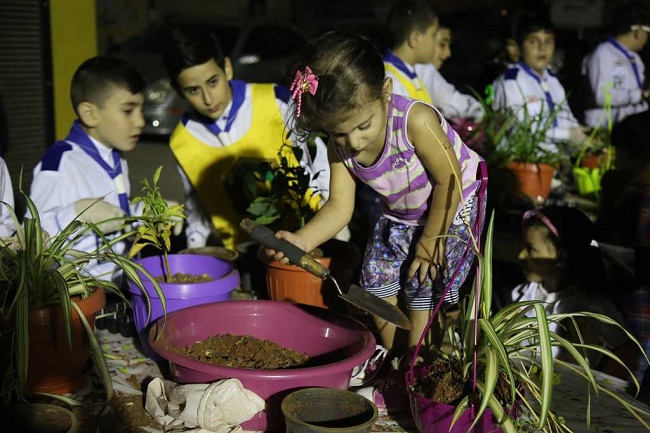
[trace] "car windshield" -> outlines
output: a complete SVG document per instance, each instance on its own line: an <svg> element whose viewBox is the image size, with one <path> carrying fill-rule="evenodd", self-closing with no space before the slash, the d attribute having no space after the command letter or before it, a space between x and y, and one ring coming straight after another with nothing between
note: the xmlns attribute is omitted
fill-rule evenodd
<svg viewBox="0 0 650 433"><path fill-rule="evenodd" d="M174 26L173 24L169 24L160 26L133 41L128 48L128 51L144 53L153 53L162 54L165 44L161 42L167 38ZM218 38L225 55L230 55L238 36L241 31L241 27L224 25L217 25L209 24L210 29Z"/></svg>

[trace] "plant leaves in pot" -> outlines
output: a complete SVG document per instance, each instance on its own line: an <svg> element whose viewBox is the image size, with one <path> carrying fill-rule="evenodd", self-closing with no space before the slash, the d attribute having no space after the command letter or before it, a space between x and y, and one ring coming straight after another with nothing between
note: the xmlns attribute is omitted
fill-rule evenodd
<svg viewBox="0 0 650 433"><path fill-rule="evenodd" d="M457 425L458 431L469 431L480 424L490 431L499 428L508 433L516 433L522 422L526 422L539 431L572 431L551 408L557 366L567 367L584 381L587 394L592 390L612 396L627 411L649 429L647 411L628 402L597 382L588 362L588 353L596 352L625 367L638 392L639 384L631 372L613 352L601 346L573 342L548 329L553 322L575 327L579 335L578 318L587 318L618 327L643 351L637 340L613 319L600 314L585 312L547 315L542 301L530 301L513 303L496 312L492 312L492 254L494 214L487 230L484 252L476 251L478 260L477 275L471 293L465 298L458 322L446 330L453 347L449 353L433 347L429 353L419 353L420 343L417 347L407 374L407 383L412 413L421 433L449 431L450 426ZM431 399L441 371L457 378L459 393L441 408ZM560 347L571 357L572 363L553 357L552 347ZM418 354L429 361L416 363ZM535 312L534 317L525 315L531 310Z"/></svg>
<svg viewBox="0 0 650 433"><path fill-rule="evenodd" d="M110 262L135 281L138 287L144 291L142 279L150 279L159 293L160 286L142 267L114 251L113 246L130 236L121 229L116 236L107 237L96 224L80 222L79 215L57 233L48 234L42 228L38 210L21 186L21 193L26 203L28 213L21 225L13 208L5 203L17 229L14 237L0 239L0 325L2 352L2 368L5 373L0 394L3 403L9 405L25 400L27 396L35 392L68 392L83 380L90 353L99 372L108 400L113 396L112 381L101 349L94 333L94 316L105 304L105 292L111 292L123 298L123 294L114 283L89 274L84 268L92 262ZM90 251L74 250L75 241L91 233L102 241L97 249ZM81 360L75 363L81 370L70 372L70 355L76 352L81 352ZM37 371L34 357L47 360L45 371ZM121 216L122 229L135 219ZM37 338L37 328L46 329L46 335ZM64 374L71 373L72 377L63 378L57 367L63 367ZM88 313L81 312L86 304L93 306ZM53 376L54 382L51 386L42 384ZM55 336L52 331L54 324L60 325ZM50 348L49 352L36 352L44 347ZM58 347L53 344L54 339L62 343Z"/></svg>

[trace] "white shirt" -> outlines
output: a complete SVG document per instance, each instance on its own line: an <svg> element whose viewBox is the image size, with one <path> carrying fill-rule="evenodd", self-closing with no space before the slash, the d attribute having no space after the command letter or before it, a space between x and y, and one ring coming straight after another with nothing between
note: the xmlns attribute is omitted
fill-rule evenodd
<svg viewBox="0 0 650 433"><path fill-rule="evenodd" d="M493 104L495 109L501 109L512 108L520 120L526 120L533 121L533 125L539 125L539 121L544 122L552 112L551 105L558 110L555 120L550 126L546 133L547 143L542 143L545 149L552 151L558 151L555 143L569 140L569 131L573 128L580 127L578 122L571 111L567 101L565 89L555 75L545 69L541 77L520 62L515 65L495 80L493 84L495 92Z"/></svg>
<svg viewBox="0 0 650 433"><path fill-rule="evenodd" d="M545 311L547 315L579 312L584 311L601 314L609 317L619 323L623 324L624 320L621 314L613 304L601 296L593 295L574 287L556 292L549 292L538 282L530 282L516 286L512 293L512 302L528 301L537 300L545 303ZM607 325L592 319L587 330L581 327L581 331L601 340L610 348L615 348L626 342L627 338L622 330L612 325ZM551 332L557 333L559 329L559 323L549 323L549 328ZM552 346L553 357L559 356L560 346ZM525 314L529 317L535 317L535 310L530 310ZM588 338L586 340L588 344L596 344Z"/></svg>
<svg viewBox="0 0 650 433"><path fill-rule="evenodd" d="M433 64L416 64L414 68L415 72L422 81L430 94L433 103L442 113L444 117L448 119L457 118L471 119L477 121L481 119L484 114L483 108L480 102L475 98L468 94L464 94L457 90L455 86L447 81Z"/></svg>
<svg viewBox="0 0 650 433"><path fill-rule="evenodd" d="M71 223L76 216L75 203L82 199L102 197L108 203L120 207L118 195L114 181L109 174L78 145L69 141L65 142L71 145L71 149L58 154L46 153L34 170L34 177L32 182L30 196L37 208L43 228L52 236ZM104 280L115 280L114 272L117 267L112 263L94 263L87 266L87 271L92 275ZM81 238L73 248L79 250L89 252L95 251L102 243L101 239L92 233ZM111 148L106 146L91 138L103 160L112 166ZM120 159L126 192L130 198L130 187L127 162L121 157ZM119 243L114 246L115 253L122 254L126 252L126 243ZM131 206L131 215L137 215L141 213L140 209ZM48 169L42 170L44 163Z"/></svg>
<svg viewBox="0 0 650 433"><path fill-rule="evenodd" d="M607 119L601 108L605 102L605 87L607 86L611 95L612 115L612 123L617 123L632 114L642 112L648 109L648 103L642 99L642 91L645 78L645 68L643 62L637 53L629 50L611 39L600 43L592 53L584 58L582 72L588 79L596 107L585 110L585 123L590 126L607 125Z"/></svg>
<svg viewBox="0 0 650 433"><path fill-rule="evenodd" d="M187 227L186 226L187 247L192 248L202 247L206 245L207 239L211 233L216 232L208 215L203 209L199 198L182 168L178 166L179 171L186 194L185 210ZM315 159L311 159L305 143L296 141L294 135L294 144L298 144L303 147L303 158L300 164L312 173L319 173L318 177L311 183L321 194L326 201L328 197L330 173L327 155L326 143L319 139L316 140L317 151ZM245 97L229 130L230 142L235 142L242 138L251 127L253 110L252 83L246 83ZM227 143L222 143L218 137L201 123L189 120L185 126L195 137L207 145L214 147L224 147ZM276 97L276 101L281 112L285 124L289 124L288 120L291 113L288 104ZM232 100L216 123L221 130L226 128L226 123L232 107Z"/></svg>
<svg viewBox="0 0 650 433"><path fill-rule="evenodd" d="M0 237L4 237L11 236L15 231L14 224L6 205L10 205L13 209L15 205L14 199L12 182L10 176L5 160L0 157L0 200L6 204L0 204Z"/></svg>

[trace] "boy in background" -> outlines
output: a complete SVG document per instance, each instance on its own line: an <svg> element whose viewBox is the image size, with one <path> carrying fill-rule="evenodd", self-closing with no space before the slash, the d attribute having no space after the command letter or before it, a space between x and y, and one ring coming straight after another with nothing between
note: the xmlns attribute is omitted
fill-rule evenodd
<svg viewBox="0 0 650 433"><path fill-rule="evenodd" d="M649 110L647 100L650 95L650 89L644 87L645 73L645 67L638 53L643 49L647 42L650 29L650 14L646 8L639 4L633 3L621 8L612 21L612 32L613 36L598 45L593 52L583 60L583 73L588 79L591 92L591 107L585 109L585 124L594 127L607 125L607 115L602 108L605 102L606 93L611 94L612 120L616 124L629 115Z"/></svg>
<svg viewBox="0 0 650 433"><path fill-rule="evenodd" d="M230 250L248 238L239 227L240 221L246 216L245 208L237 203L241 190L234 188L237 166L240 161L276 161L282 144L298 144L303 148L301 164L312 176L312 184L325 200L329 186L329 170L324 142L316 140L317 153L313 159L305 144L292 137L287 127L289 90L275 84L253 84L233 79L232 61L223 54L217 37L204 26L178 27L171 33L171 40L163 55L163 61L173 87L190 104L190 108L171 136L170 145L179 165L179 169L186 193L187 243L190 248L204 247L208 242L208 238L215 237Z"/></svg>
<svg viewBox="0 0 650 433"><path fill-rule="evenodd" d="M479 122L484 113L481 103L471 95L462 93L452 84L447 81L439 71L443 64L452 55L451 48L452 35L450 21L445 17L440 15L438 29L435 35L435 44L434 55L429 64L416 64L414 68L416 74L420 77L431 96L433 104L438 108L447 119L467 119Z"/></svg>
<svg viewBox="0 0 650 433"><path fill-rule="evenodd" d="M546 142L541 144L547 151L558 152L557 143L568 143L583 144L587 138L581 126L574 116L567 102L565 89L557 78L548 68L555 49L555 30L553 25L547 18L537 15L531 15L523 20L516 33L516 37L521 53L521 60L494 81L495 94L493 105L495 109L503 109L512 108L521 120L544 122L555 113L555 117L549 121L549 127L546 133Z"/></svg>
<svg viewBox="0 0 650 433"><path fill-rule="evenodd" d="M140 74L128 64L120 60L106 57L94 57L82 63L73 75L71 86L71 101L77 117L65 139L50 146L35 169L30 195L38 210L43 228L53 236L78 216L79 220L96 224L106 220L136 213L129 203L130 188L127 163L121 154L135 149L145 122L142 114L143 94L145 83ZM116 280L115 265L111 263L98 263L88 268L88 272L94 276L108 280ZM84 251L95 251L103 241L94 234L88 234L80 239L73 248ZM118 219L100 224L99 228L107 235L116 235L123 222ZM127 245L123 242L113 247L116 253L125 253Z"/></svg>

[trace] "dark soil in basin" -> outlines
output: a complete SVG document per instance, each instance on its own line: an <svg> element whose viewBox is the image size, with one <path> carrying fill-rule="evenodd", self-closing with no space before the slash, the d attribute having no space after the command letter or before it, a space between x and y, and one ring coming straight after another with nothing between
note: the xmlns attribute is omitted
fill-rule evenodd
<svg viewBox="0 0 650 433"><path fill-rule="evenodd" d="M200 341L184 348L172 349L186 356L211 364L236 368L271 370L277 369L292 368L304 365L310 358L306 355L281 346L269 340L263 340L250 336L238 336L230 334L211 336L206 341Z"/></svg>

